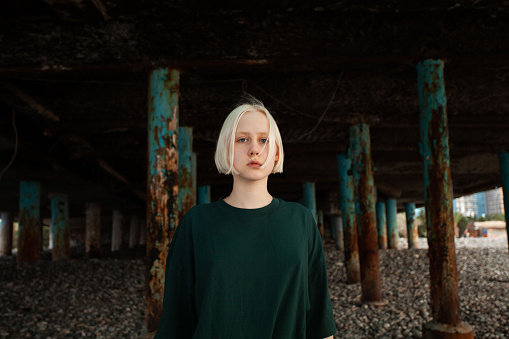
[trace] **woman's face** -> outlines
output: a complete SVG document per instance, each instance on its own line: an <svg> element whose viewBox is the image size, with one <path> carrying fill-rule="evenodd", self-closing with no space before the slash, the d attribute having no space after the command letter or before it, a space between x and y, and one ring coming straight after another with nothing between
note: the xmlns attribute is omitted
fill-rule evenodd
<svg viewBox="0 0 509 339"><path fill-rule="evenodd" d="M264 179L270 175L278 158L278 153L271 159L269 159L266 167L262 169L261 165L266 161L268 153L268 146L269 123L265 114L258 111L247 111L240 119L235 135L234 158L234 167L240 173L234 176L247 180L254 181Z"/></svg>

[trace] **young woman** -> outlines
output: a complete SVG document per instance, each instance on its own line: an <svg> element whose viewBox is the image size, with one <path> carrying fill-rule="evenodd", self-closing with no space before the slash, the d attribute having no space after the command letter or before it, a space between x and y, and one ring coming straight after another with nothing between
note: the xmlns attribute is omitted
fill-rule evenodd
<svg viewBox="0 0 509 339"><path fill-rule="evenodd" d="M314 339L331 338L336 331L328 289L326 268L321 239L312 214L303 206L272 197L267 190L268 175L282 171L284 156L281 136L273 117L261 103L256 101L238 106L225 120L218 140L215 159L219 172L233 175L233 187L230 195L213 203L195 206L182 218L171 243L166 266L163 311L155 338L194 339Z"/></svg>

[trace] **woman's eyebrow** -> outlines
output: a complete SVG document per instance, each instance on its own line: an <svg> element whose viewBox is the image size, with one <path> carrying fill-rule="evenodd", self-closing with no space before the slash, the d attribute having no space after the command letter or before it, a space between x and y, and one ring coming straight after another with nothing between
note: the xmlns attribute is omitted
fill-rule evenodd
<svg viewBox="0 0 509 339"><path fill-rule="evenodd" d="M248 135L252 134L261 135L268 135L269 133L265 131L261 132L256 132L254 133L242 131L237 131L236 134L241 134Z"/></svg>

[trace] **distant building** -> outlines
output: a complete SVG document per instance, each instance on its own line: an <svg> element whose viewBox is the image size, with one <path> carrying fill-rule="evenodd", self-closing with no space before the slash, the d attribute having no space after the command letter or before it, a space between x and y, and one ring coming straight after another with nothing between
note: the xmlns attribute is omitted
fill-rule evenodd
<svg viewBox="0 0 509 339"><path fill-rule="evenodd" d="M453 200L453 208L454 212L459 212L464 215L470 217L484 217L488 215L499 214L504 214L503 192L501 188L495 188L495 189L457 198Z"/></svg>
<svg viewBox="0 0 509 339"><path fill-rule="evenodd" d="M482 222L473 222L469 224L467 229L471 237L478 237L501 238L507 238L506 223L503 221L486 221Z"/></svg>

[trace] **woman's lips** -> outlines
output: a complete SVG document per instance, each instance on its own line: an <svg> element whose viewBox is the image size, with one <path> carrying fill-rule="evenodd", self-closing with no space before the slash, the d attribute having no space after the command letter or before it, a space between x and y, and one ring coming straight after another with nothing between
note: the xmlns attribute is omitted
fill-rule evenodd
<svg viewBox="0 0 509 339"><path fill-rule="evenodd" d="M253 161L247 164L249 165L247 166L252 167L260 167L261 165L259 162Z"/></svg>

